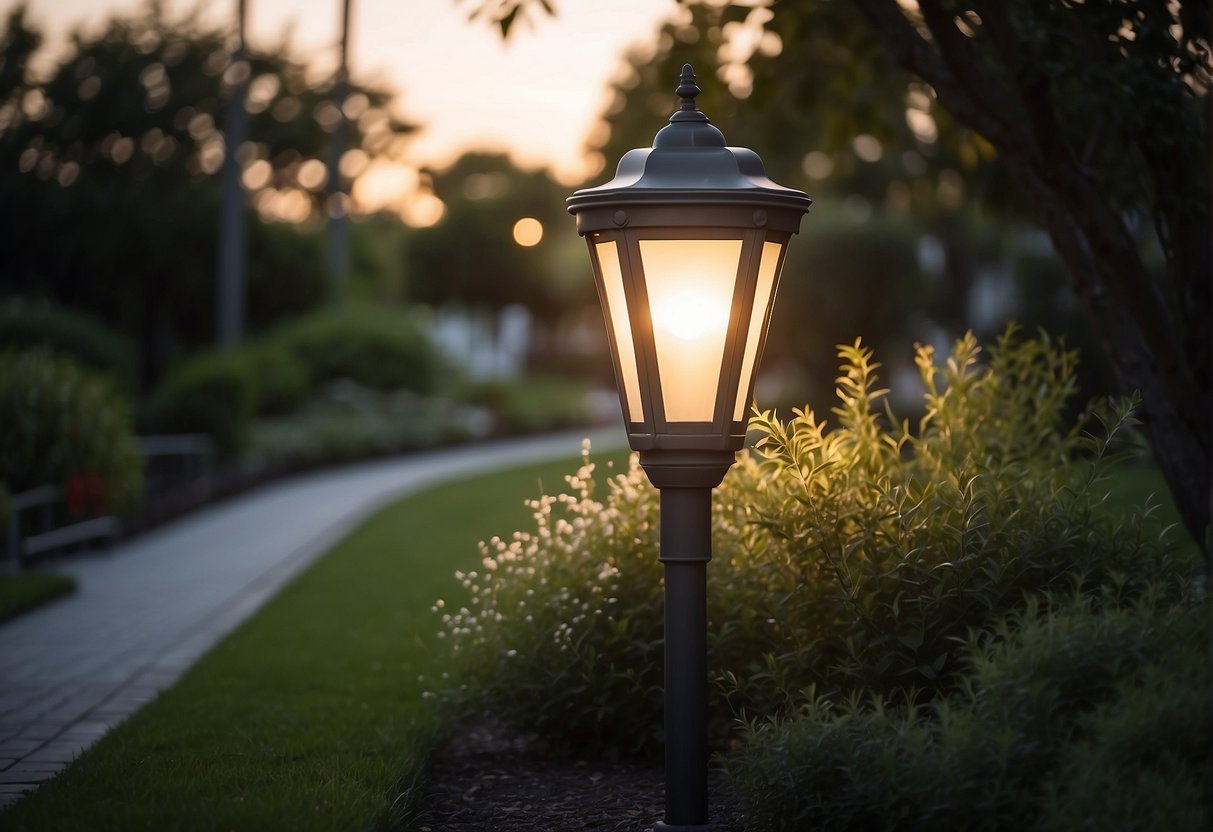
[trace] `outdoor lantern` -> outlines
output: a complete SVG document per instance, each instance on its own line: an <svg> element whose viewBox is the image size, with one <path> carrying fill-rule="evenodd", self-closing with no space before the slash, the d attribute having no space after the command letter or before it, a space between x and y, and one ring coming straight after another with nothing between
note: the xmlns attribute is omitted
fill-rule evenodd
<svg viewBox="0 0 1213 832"><path fill-rule="evenodd" d="M786 247L811 203L805 193L780 186L767 178L760 158L751 150L726 146L724 136L694 104L699 91L691 65L684 65L677 91L682 103L648 148L631 150L620 160L615 178L603 185L578 191L566 201L588 246L607 329L630 444L661 497L660 558L665 568L666 815L658 830L707 829L706 668L706 567L711 555L711 490L721 481L744 442L748 412Z"/></svg>
<svg viewBox="0 0 1213 832"><path fill-rule="evenodd" d="M719 467L721 477L743 444L755 377L787 245L811 203L805 193L780 186L767 178L760 158L751 150L726 146L724 136L694 104L700 90L690 65L684 65L680 85L681 107L654 139L652 148L634 149L624 155L612 182L578 191L568 199L569 211L576 215L578 233L586 238L605 318L630 445L652 466L662 460L689 460L695 451L701 467Z"/></svg>

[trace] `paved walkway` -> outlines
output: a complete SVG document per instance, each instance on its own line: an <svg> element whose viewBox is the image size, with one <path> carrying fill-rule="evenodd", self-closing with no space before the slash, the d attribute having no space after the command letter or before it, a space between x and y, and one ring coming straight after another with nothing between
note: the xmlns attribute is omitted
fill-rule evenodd
<svg viewBox="0 0 1213 832"><path fill-rule="evenodd" d="M460 476L578 454L585 430L550 436L459 447L321 472L272 484L199 511L98 555L64 559L59 570L78 579L77 593L0 626L0 808L9 804L61 770L107 731L169 686L213 645L269 599L289 579L381 505L396 497ZM622 431L591 432L594 449L624 447Z"/></svg>

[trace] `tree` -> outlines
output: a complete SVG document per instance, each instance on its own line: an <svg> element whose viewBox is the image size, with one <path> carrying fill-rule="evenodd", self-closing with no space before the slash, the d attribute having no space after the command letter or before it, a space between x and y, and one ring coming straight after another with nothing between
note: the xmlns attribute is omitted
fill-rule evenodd
<svg viewBox="0 0 1213 832"><path fill-rule="evenodd" d="M1208 548L1210 489L1213 350L1209 192L1209 90L1213 83L1209 4L1190 0L788 0L774 5L773 23L784 40L778 76L753 85L784 101L784 111L818 118L796 94L861 72L869 76L890 61L916 78L937 108L977 136L995 152L999 166L1050 239L1123 387L1142 391L1145 428L1188 530ZM821 65L820 30L805 23L831 14L860 14L866 25L830 31L834 46L845 45L850 56L873 62L867 67ZM536 0L504 0L493 5L504 33L518 16L503 12L505 6L534 7ZM867 98L873 117L902 115L906 104ZM775 65L757 51L745 62L757 76ZM773 135L778 149L788 132Z"/></svg>
<svg viewBox="0 0 1213 832"><path fill-rule="evenodd" d="M496 313L513 303L526 306L539 320L552 327L566 313L591 301L592 283L569 278L582 276L576 271L559 268L561 256L574 242L552 232L568 219L562 204L566 191L543 172L527 172L516 168L505 156L478 153L461 156L451 167L439 172L430 172L435 195L446 204L446 215L437 225L414 231L407 247L411 297L430 305L458 304L474 310ZM532 244L522 245L515 238L515 224L526 217L538 223L542 236Z"/></svg>
<svg viewBox="0 0 1213 832"><path fill-rule="evenodd" d="M289 44L249 54L247 62L229 66L225 32L202 27L194 18L170 19L157 2L136 15L112 17L97 35L74 34L71 52L44 81L30 77L26 66L41 42L21 7L10 13L0 45L0 265L4 294L44 295L100 317L132 336L140 348L145 383L155 379L176 356L210 343L213 331L218 173L225 155L236 153L254 212L250 224L249 325L255 329L318 304L327 294L322 238L302 224L324 210L328 132L341 121L324 85L309 83L306 66L289 58ZM352 123L348 170L354 174L412 128L388 115L388 91L352 83L344 108ZM246 72L248 83L248 140L239 147L226 146L224 95Z"/></svg>

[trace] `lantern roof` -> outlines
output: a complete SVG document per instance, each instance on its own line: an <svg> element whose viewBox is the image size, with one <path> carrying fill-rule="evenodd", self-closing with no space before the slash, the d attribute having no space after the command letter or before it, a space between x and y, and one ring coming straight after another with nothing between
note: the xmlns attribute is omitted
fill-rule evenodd
<svg viewBox="0 0 1213 832"><path fill-rule="evenodd" d="M727 146L724 136L696 106L694 99L700 92L691 65L684 64L676 92L681 98L680 108L670 117L670 122L656 134L652 147L629 150L620 160L615 177L603 185L576 191L567 201L569 212L573 214L589 209L624 207L645 203L737 204L755 207L796 210L801 215L809 210L811 199L801 191L779 185L768 178L761 160L751 149Z"/></svg>

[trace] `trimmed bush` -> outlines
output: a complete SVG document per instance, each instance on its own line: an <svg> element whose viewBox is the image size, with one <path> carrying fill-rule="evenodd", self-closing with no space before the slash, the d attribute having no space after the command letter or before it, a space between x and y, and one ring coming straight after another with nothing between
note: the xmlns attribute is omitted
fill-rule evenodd
<svg viewBox="0 0 1213 832"><path fill-rule="evenodd" d="M255 463L285 467L339 462L426 448L476 437L476 429L488 414L438 397L423 397L406 390L387 393L343 381L330 384L304 407L285 416L256 420L245 455Z"/></svg>
<svg viewBox="0 0 1213 832"><path fill-rule="evenodd" d="M133 349L130 341L93 317L44 301L30 301L17 298L0 304L0 350L25 350L37 348L71 359L86 369L112 377L123 391L135 391L137 376Z"/></svg>
<svg viewBox="0 0 1213 832"><path fill-rule="evenodd" d="M313 382L307 367L296 355L282 345L274 342L251 346L243 353L249 362L255 388L255 410L257 414L271 416L292 413L306 404L313 392Z"/></svg>
<svg viewBox="0 0 1213 832"><path fill-rule="evenodd" d="M74 479L86 477L100 485L101 494L93 493L89 508L120 512L135 506L142 486L141 460L133 436L129 406L104 378L93 375L69 360L38 350L0 353L0 480L11 494L48 484L65 487Z"/></svg>
<svg viewBox="0 0 1213 832"><path fill-rule="evenodd" d="M403 311L351 306L325 310L283 325L269 336L270 341L291 353L306 369L314 383L346 379L367 387L383 390L406 389L421 393L431 392L438 386L442 373L440 358L413 316Z"/></svg>
<svg viewBox="0 0 1213 832"><path fill-rule="evenodd" d="M962 678L961 694L928 707L886 707L880 703L812 696L794 716L748 723L738 752L729 758L729 771L752 828L778 832L810 829L1112 829L1203 830L1210 819L1203 789L1213 772L1207 753L1213 741L1213 723L1207 703L1209 685L1207 604L1154 605L1153 600L1097 610L1089 598L1061 604L1037 604L998 623L993 642L970 642L971 665Z"/></svg>
<svg viewBox="0 0 1213 832"><path fill-rule="evenodd" d="M198 432L210 435L221 453L230 455L244 446L257 402L256 373L247 355L233 350L199 355L174 368L164 380L153 396L150 406L151 418L156 430L167 432Z"/></svg>
<svg viewBox="0 0 1213 832"><path fill-rule="evenodd" d="M517 378L506 380L484 380L468 383L454 394L459 401L484 408L494 415L496 433L507 435L531 433L584 424L588 421L585 385L571 380L542 376Z"/></svg>
<svg viewBox="0 0 1213 832"><path fill-rule="evenodd" d="M715 496L708 638L716 682L735 714L776 714L798 708L806 689L836 701L854 695L890 704L944 697L960 689L968 632L987 630L1031 596L1072 589L1100 604L1108 585L1130 600L1157 579L1178 595L1189 564L1175 555L1147 510L1123 511L1105 505L1106 479L1131 445L1132 402L1097 404L1067 431L1059 422L1074 388L1075 355L1043 339L1022 340L1009 331L982 366L976 341L967 335L942 363L927 346L917 349L928 409L914 434L885 408L870 352L858 343L840 348L838 427L831 431L807 409L786 424L767 412L754 417L758 451L743 455ZM474 595L469 609L443 610L443 633L466 690L446 694L455 706L488 708L523 730L537 731L556 745L610 753L656 753L661 729L661 568L657 561L658 497L637 465L611 480L604 500L594 496L589 459L564 494L534 501L536 528L483 544L484 570L457 576ZM727 732L730 708L716 702L713 727L719 739Z"/></svg>

